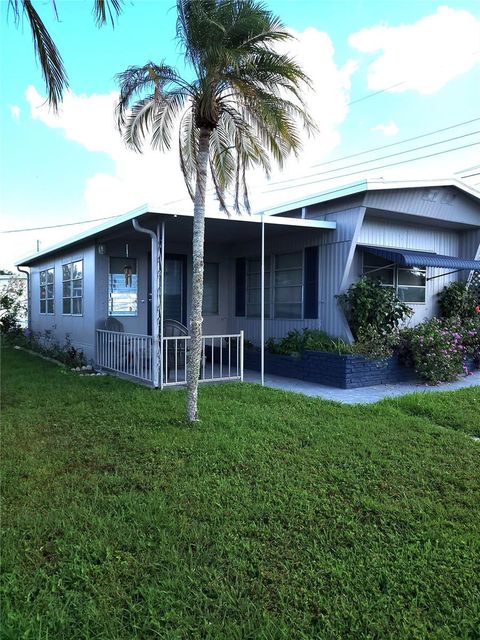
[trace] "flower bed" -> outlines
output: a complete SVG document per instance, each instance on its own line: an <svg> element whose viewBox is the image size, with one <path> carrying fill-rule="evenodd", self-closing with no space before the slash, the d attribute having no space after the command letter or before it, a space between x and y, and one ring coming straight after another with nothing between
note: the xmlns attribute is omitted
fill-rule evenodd
<svg viewBox="0 0 480 640"><path fill-rule="evenodd" d="M365 387L380 384L392 384L418 380L415 372L410 368L401 364L398 358L393 356L388 358L377 360L371 359L361 355L349 354L342 355L329 352L305 351L298 357L265 353L265 372L270 374L299 379L309 382L347 389ZM260 350L245 350L244 359L244 368L260 371Z"/></svg>

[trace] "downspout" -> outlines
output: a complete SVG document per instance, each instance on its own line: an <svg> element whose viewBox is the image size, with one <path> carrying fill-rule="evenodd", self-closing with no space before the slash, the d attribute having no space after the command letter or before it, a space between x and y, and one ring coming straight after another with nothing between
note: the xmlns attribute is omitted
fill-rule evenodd
<svg viewBox="0 0 480 640"><path fill-rule="evenodd" d="M27 327L30 332L31 329L31 303L30 280L30 275L29 271L25 270L18 266L17 265L17 270L21 273L26 274L27 278Z"/></svg>
<svg viewBox="0 0 480 640"><path fill-rule="evenodd" d="M159 248L158 237L155 231L141 226L136 218L133 218L132 224L135 231L145 233L149 235L151 239L151 253L152 281L152 337L153 343L152 347L153 365L152 380L154 387L159 387L159 372L161 367L162 361L160 357L159 344L159 337L160 319L159 314L160 310L159 305L159 295L160 291L159 284Z"/></svg>

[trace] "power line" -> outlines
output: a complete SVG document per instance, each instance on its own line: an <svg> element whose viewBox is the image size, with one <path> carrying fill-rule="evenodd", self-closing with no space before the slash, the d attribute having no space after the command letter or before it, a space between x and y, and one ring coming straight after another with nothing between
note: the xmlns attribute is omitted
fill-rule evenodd
<svg viewBox="0 0 480 640"><path fill-rule="evenodd" d="M1 234L5 234L25 232L32 231L43 230L56 228L73 226L91 223L116 218L123 214L116 214L118 215L80 221L69 223L58 224L39 227L28 228L14 229L4 230L0 231Z"/></svg>
<svg viewBox="0 0 480 640"><path fill-rule="evenodd" d="M480 129L469 133L435 142L391 154L352 164L325 171L317 172L305 175L299 178L293 178L282 180L278 180L269 184L283 184L298 181L310 177L320 176L371 163L412 152L435 146L467 137L480 133Z"/></svg>
<svg viewBox="0 0 480 640"><path fill-rule="evenodd" d="M283 187L279 187L275 189L263 191L263 193L270 193L309 185L332 180L352 176L362 172L369 172L374 170L378 170L393 166L399 165L448 153L478 145L480 144L479 142L469 144L449 149L418 157L391 163L385 165L381 165L332 177L327 178L323 178L302 183Z"/></svg>
<svg viewBox="0 0 480 640"><path fill-rule="evenodd" d="M95 219L91 219L67 223L58 224L38 227L28 228L13 229L5 230L0 231L0 234L4 234L17 233L57 228L82 225L100 221L111 220L120 217L125 214L116 214L118 215L104 217ZM176 199L162 204L161 206L165 206L183 201L185 199Z"/></svg>
<svg viewBox="0 0 480 640"><path fill-rule="evenodd" d="M478 173L469 174L469 175L462 176L462 178L466 178L473 177L480 175L480 172L476 172Z"/></svg>
<svg viewBox="0 0 480 640"><path fill-rule="evenodd" d="M478 168L480 168L480 164L478 164L467 168L465 168L454 173L457 175L464 172L474 170Z"/></svg>
<svg viewBox="0 0 480 640"><path fill-rule="evenodd" d="M397 83L380 90L367 94L362 97L353 100L348 103L347 102L347 106L350 106L364 100L368 99L384 92L402 85L406 83L406 80Z"/></svg>
<svg viewBox="0 0 480 640"><path fill-rule="evenodd" d="M336 159L311 165L315 167L325 166L333 163L352 158L395 146L410 142L439 133L472 123L480 120L480 117L470 120L452 125L433 131L385 145L373 148L353 154L346 155Z"/></svg>

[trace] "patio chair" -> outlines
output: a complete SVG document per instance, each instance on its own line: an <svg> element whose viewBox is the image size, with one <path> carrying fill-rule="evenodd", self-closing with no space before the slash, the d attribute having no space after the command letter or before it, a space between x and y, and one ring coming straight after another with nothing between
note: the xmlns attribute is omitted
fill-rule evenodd
<svg viewBox="0 0 480 640"><path fill-rule="evenodd" d="M116 332L124 332L124 325L116 318L112 317L108 317L105 321L105 330Z"/></svg>
<svg viewBox="0 0 480 640"><path fill-rule="evenodd" d="M176 350L171 343L174 342L169 340L165 342L167 349L165 360L166 370L166 377L165 381L168 382L170 377L171 370L175 368L175 366L186 362L187 340L180 340L176 341ZM163 324L163 336L167 338L187 336L189 335L188 328L178 321L171 319L166 319ZM186 382L186 368L184 374Z"/></svg>

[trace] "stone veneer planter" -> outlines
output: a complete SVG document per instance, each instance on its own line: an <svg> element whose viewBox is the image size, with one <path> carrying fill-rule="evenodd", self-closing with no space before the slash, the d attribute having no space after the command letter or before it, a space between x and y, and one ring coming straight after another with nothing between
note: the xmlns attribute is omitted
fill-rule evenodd
<svg viewBox="0 0 480 640"><path fill-rule="evenodd" d="M298 357L272 354L265 351L265 372L275 375L300 379L306 381L324 385L347 389L370 386L380 384L391 384L419 380L413 370L401 364L395 356L381 360L373 360L360 355L343 355L327 352L306 351ZM260 371L260 351L252 349L246 349L244 353L244 368Z"/></svg>

